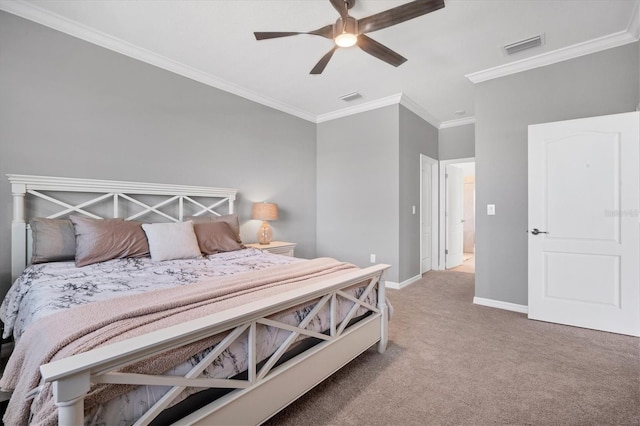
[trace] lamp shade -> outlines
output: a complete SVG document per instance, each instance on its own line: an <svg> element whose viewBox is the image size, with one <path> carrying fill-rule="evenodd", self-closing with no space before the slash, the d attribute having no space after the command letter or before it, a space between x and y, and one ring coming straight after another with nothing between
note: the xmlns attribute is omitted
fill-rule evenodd
<svg viewBox="0 0 640 426"><path fill-rule="evenodd" d="M252 219L267 221L274 220L278 220L278 207L277 203L268 203L265 202L261 203L254 203L252 209Z"/></svg>

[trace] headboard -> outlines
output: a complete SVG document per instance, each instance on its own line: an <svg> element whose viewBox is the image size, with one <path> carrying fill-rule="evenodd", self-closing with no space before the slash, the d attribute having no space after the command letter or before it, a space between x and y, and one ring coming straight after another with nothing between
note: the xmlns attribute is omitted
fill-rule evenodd
<svg viewBox="0 0 640 426"><path fill-rule="evenodd" d="M127 220L139 219L149 215L161 216L162 220L178 222L183 220L188 209L190 216L233 214L237 190L226 188L131 182L87 179L8 174L8 178L12 186L13 204L13 213L11 237L12 283L18 277L30 262L31 252L31 236L28 224L34 213L26 210L33 204L26 202L31 197L56 207L57 211L43 216L51 219L65 217L71 214L79 214L94 218L123 218ZM123 214L123 210L134 207L138 211ZM63 195L75 194L73 201L66 200ZM89 209L99 205L103 210L97 212Z"/></svg>

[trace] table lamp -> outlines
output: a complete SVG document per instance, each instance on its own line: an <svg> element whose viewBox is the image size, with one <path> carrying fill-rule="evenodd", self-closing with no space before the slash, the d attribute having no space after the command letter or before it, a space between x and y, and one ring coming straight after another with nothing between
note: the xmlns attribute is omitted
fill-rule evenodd
<svg viewBox="0 0 640 426"><path fill-rule="evenodd" d="M261 203L254 203L252 209L252 219L261 220L263 221L261 226L258 231L257 235L259 244L268 245L272 240L272 231L267 221L278 219L278 205L275 203L269 203L263 202Z"/></svg>

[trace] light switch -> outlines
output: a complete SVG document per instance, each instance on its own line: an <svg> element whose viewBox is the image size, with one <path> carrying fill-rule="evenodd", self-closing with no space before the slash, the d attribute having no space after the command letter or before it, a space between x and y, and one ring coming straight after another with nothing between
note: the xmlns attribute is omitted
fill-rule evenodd
<svg viewBox="0 0 640 426"><path fill-rule="evenodd" d="M416 205L412 206L412 214L415 215L416 213L416 206L414 206Z"/></svg>
<svg viewBox="0 0 640 426"><path fill-rule="evenodd" d="M487 207L487 215L495 215L495 205L493 204L488 204Z"/></svg>

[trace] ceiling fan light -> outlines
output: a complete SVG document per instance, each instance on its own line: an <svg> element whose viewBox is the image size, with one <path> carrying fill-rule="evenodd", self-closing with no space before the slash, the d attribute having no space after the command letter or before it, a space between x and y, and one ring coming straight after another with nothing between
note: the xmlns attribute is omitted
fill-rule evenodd
<svg viewBox="0 0 640 426"><path fill-rule="evenodd" d="M335 37L335 44L340 47L350 47L355 45L357 41L357 37L355 34L347 33L346 32L340 34Z"/></svg>

